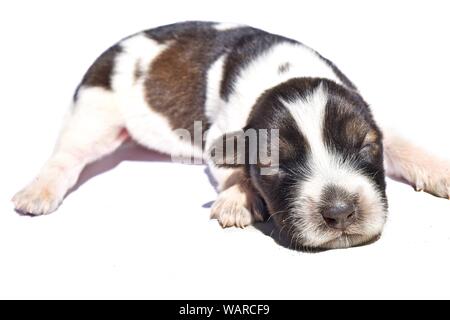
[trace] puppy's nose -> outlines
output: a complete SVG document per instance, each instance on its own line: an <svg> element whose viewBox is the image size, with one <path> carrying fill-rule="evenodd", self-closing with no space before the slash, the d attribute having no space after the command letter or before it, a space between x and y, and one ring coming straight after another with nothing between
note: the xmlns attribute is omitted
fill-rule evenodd
<svg viewBox="0 0 450 320"><path fill-rule="evenodd" d="M344 230L353 223L356 219L356 212L353 203L340 201L329 207L323 208L322 215L325 221L329 227L340 230Z"/></svg>

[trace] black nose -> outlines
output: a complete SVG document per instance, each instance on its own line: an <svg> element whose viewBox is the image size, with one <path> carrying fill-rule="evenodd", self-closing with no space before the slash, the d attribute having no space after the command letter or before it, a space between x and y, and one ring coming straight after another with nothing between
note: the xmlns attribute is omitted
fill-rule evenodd
<svg viewBox="0 0 450 320"><path fill-rule="evenodd" d="M331 206L322 209L322 215L324 219L328 226L335 229L344 230L353 223L356 219L356 213L355 208L353 203L349 202L338 201Z"/></svg>

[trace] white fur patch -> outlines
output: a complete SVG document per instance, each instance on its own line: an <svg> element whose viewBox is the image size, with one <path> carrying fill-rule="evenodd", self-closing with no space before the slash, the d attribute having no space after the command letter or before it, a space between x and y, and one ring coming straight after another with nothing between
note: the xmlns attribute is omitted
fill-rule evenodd
<svg viewBox="0 0 450 320"><path fill-rule="evenodd" d="M212 27L215 27L213 28L219 31L222 31L234 29L242 27L244 27L245 26L241 24L228 22L229 23L220 23L216 24Z"/></svg>
<svg viewBox="0 0 450 320"><path fill-rule="evenodd" d="M226 102L221 98L220 93L220 88L223 77L223 72L224 64L228 54L224 54L217 59L210 67L207 73L206 99L205 106L205 114L211 124L217 122L220 113L225 107Z"/></svg>

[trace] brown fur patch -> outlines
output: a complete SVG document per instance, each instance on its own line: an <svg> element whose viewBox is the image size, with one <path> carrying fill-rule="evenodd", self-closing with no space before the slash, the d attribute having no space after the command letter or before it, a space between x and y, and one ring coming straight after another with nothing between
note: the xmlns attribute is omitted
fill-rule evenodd
<svg viewBox="0 0 450 320"><path fill-rule="evenodd" d="M374 157L381 151L381 147L376 143L380 140L380 135L374 130L370 130L366 135L364 139L363 145L366 146L370 146L369 150L368 150L371 156Z"/></svg>
<svg viewBox="0 0 450 320"><path fill-rule="evenodd" d="M349 119L345 124L345 133L347 138L351 144L357 146L363 143L364 138L367 134L368 130L370 130L370 128L368 124L358 117L356 117ZM350 110L346 112L351 112Z"/></svg>
<svg viewBox="0 0 450 320"><path fill-rule="evenodd" d="M374 130L370 130L366 135L365 140L364 139L365 144L374 143L378 141L379 137L378 133Z"/></svg>
<svg viewBox="0 0 450 320"><path fill-rule="evenodd" d="M146 99L151 108L164 115L169 119L171 125L174 129L181 128L187 129L193 134L194 121L202 121L203 126L203 130L207 129L207 119L204 114L203 109L206 97L205 86L204 53L208 49L207 42L201 39L191 39L188 41L179 40L174 42L153 61L150 68L150 72L145 83Z"/></svg>

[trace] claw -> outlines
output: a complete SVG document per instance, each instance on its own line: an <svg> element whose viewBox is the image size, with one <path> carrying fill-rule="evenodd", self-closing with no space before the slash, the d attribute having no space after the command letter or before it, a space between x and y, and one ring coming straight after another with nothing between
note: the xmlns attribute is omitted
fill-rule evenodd
<svg viewBox="0 0 450 320"><path fill-rule="evenodd" d="M423 182L418 181L414 187L414 188L416 192L420 192L424 191L424 187Z"/></svg>

